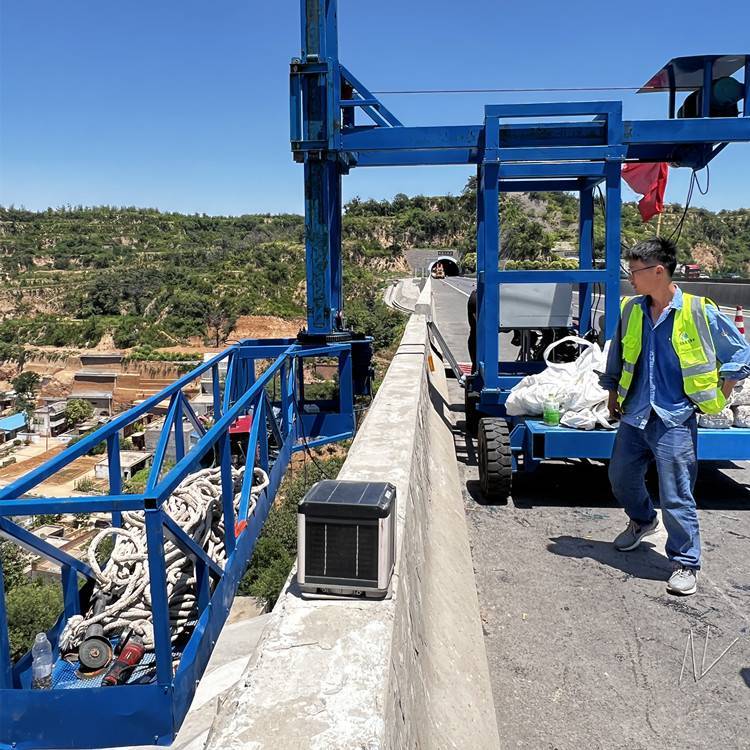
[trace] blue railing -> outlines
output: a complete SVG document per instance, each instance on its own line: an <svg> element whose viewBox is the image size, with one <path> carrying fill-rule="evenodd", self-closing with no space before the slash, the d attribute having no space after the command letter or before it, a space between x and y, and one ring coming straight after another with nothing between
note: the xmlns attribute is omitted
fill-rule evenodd
<svg viewBox="0 0 750 750"><path fill-rule="evenodd" d="M148 684L76 689L31 690L31 656L29 652L12 665L2 569L0 564L0 747L19 748L76 748L170 742L180 726L221 629L293 451L352 436L354 428L351 343L320 346L301 346L291 339L245 340L186 374L170 386L119 416L0 491L0 535L60 566L64 610L48 634L54 650L67 620L86 606L93 584L79 586L80 579L91 582L95 575L88 565L45 541L24 526L16 517L43 514L110 513L113 525L120 525L122 511L144 512L154 633L155 680ZM207 462L220 467L221 495L226 563L220 566L171 519L162 506L181 482ZM195 563L198 615L192 634L180 654L173 654L164 552L167 537ZM122 492L120 436L124 429L168 400L168 406L144 492L134 494ZM25 497L33 489L104 441L107 445L109 492L107 496ZM335 358L338 362L338 399L313 406L304 399L303 358ZM253 414L245 456L245 468L237 512L233 485L230 428L241 415ZM204 374L209 372L214 424L206 430L183 391ZM256 465L268 473L269 485L251 504L252 482ZM183 420L193 425L197 439L192 447L184 445ZM176 465L164 470L171 440ZM268 394L272 384L279 385L275 403ZM177 668L173 669L173 657L180 656Z"/></svg>

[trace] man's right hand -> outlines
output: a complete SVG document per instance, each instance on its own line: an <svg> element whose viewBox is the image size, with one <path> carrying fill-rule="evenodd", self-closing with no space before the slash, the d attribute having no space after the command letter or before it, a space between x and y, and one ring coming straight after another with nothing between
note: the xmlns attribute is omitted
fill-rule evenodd
<svg viewBox="0 0 750 750"><path fill-rule="evenodd" d="M608 408L611 418L615 420L619 420L622 415L620 407L618 403L617 395L617 391L610 391L608 399Z"/></svg>

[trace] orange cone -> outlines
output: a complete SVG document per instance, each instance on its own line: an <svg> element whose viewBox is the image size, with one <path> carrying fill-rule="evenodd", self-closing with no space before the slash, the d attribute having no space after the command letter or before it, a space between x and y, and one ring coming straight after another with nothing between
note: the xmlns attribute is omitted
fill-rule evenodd
<svg viewBox="0 0 750 750"><path fill-rule="evenodd" d="M736 307L735 320L735 325L740 333L745 334L744 317L743 308L740 304Z"/></svg>

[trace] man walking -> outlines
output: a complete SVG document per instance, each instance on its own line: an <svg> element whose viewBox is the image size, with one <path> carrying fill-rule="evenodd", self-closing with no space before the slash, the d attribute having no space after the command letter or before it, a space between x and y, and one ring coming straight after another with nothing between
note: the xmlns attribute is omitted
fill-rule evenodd
<svg viewBox="0 0 750 750"><path fill-rule="evenodd" d="M726 399L736 382L750 375L750 346L726 316L709 300L685 293L671 281L676 265L676 246L669 240L656 238L639 243L625 253L630 281L637 296L622 299L620 326L610 345L606 369L599 382L609 393L609 412L621 419L608 472L613 492L631 521L613 544L620 551L634 550L644 537L657 531L659 521L645 483L646 468L653 459L657 469L662 516L667 533L666 554L676 567L667 584L668 592L684 595L695 594L701 561L699 525L693 491L697 473L697 410L706 414L717 414L725 407Z"/></svg>

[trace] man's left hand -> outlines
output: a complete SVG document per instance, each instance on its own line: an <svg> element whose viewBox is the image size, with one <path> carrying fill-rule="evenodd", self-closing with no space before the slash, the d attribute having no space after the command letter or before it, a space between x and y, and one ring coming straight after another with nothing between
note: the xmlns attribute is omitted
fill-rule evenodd
<svg viewBox="0 0 750 750"><path fill-rule="evenodd" d="M739 381L733 380L722 380L721 390L724 396L728 399L734 387Z"/></svg>

